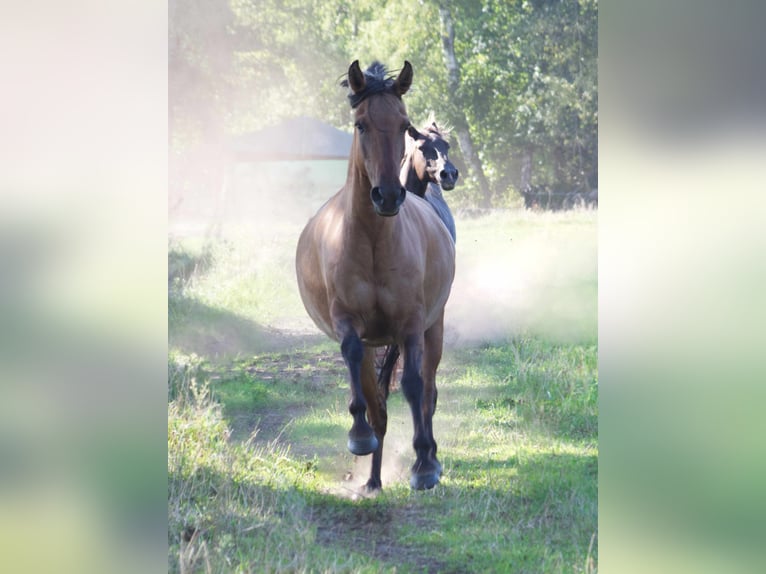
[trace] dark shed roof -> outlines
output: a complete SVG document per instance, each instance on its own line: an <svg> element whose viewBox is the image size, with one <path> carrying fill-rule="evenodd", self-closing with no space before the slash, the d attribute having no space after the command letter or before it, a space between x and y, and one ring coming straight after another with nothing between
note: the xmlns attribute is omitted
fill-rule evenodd
<svg viewBox="0 0 766 574"><path fill-rule="evenodd" d="M228 154L237 161L315 160L320 159L345 159L349 158L353 135L316 119L305 117L297 117L286 120L279 124L265 128L256 132L230 137L228 144Z"/></svg>

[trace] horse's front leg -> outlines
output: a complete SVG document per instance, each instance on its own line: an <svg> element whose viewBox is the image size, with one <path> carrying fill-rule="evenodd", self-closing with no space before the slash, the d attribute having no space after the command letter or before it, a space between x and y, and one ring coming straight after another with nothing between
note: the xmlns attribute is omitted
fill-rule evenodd
<svg viewBox="0 0 766 574"><path fill-rule="evenodd" d="M410 483L412 488L418 490L429 489L435 486L439 481L441 469L432 453L436 452L430 427L430 419L427 425L424 413L424 383L421 374L424 340L422 335L406 338L404 345L404 365L401 383L401 387L410 406L413 420L414 432L413 444L416 454L416 460L411 470L411 476Z"/></svg>
<svg viewBox="0 0 766 574"><path fill-rule="evenodd" d="M348 441L348 449L355 455L366 455L375 451L378 447L378 441L372 428L368 423L365 417L367 405L362 387L361 374L364 355L364 347L362 342L350 321L341 321L336 324L336 330L341 340L341 353L349 370L351 390L351 399L349 403L349 410L353 418L352 428L349 432Z"/></svg>

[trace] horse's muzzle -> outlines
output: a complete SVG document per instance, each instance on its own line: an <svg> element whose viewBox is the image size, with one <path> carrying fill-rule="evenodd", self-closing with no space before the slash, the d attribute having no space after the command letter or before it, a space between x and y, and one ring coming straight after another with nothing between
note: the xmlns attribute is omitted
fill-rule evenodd
<svg viewBox="0 0 766 574"><path fill-rule="evenodd" d="M385 216L394 216L398 214L399 209L406 197L406 189L400 186L383 188L378 186L372 188L370 193L372 202L375 210L378 215Z"/></svg>
<svg viewBox="0 0 766 574"><path fill-rule="evenodd" d="M456 167L450 165L446 165L444 169L439 173L440 183L442 189L448 191L454 188L458 178L459 173Z"/></svg>

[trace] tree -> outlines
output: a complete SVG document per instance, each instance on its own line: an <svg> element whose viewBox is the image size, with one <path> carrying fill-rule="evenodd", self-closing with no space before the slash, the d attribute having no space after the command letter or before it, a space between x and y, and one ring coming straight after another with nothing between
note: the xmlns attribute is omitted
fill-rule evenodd
<svg viewBox="0 0 766 574"><path fill-rule="evenodd" d="M459 89L460 85L460 68L456 57L454 44L455 34L452 17L448 6L445 1L439 5L439 13L442 30L442 42L447 78L447 82L450 99L450 115L454 123L460 147L466 162L470 167L473 177L477 180L479 189L480 207L489 208L491 203L490 189L483 170L481 162L475 150L467 119L463 110L466 105Z"/></svg>
<svg viewBox="0 0 766 574"><path fill-rule="evenodd" d="M453 147L455 163L462 163L471 175L451 194L459 203L477 205L507 201L509 193L531 182L577 190L594 184L597 171L597 0L547 0L426 0L416 3L399 0L368 0L355 3L342 2L346 21L345 52L361 59L387 58L390 63L409 58L415 69L414 90L408 97L408 108L415 119L430 110L453 125L459 147Z"/></svg>
<svg viewBox="0 0 766 574"><path fill-rule="evenodd" d="M514 1L485 0L482 4L456 2L458 26L456 45L463 69L463 90L473 96L463 100L469 105L466 112L482 151L482 159L496 195L508 188L520 189L529 180L571 188L588 187L590 177L597 172L597 4L595 0L565 1L552 0Z"/></svg>
<svg viewBox="0 0 766 574"><path fill-rule="evenodd" d="M595 185L598 165L597 28L598 0L311 0L185 0L171 0L169 40L170 131L172 152L184 156L201 141L212 147L226 135L258 129L289 116L309 115L350 130L348 105L338 84L350 62L358 58L364 66L377 59L392 67L392 73L408 59L414 66L415 80L406 102L414 124L422 122L430 112L453 126L458 145L452 148L451 158L463 173L460 185L449 195L456 206L503 204L529 183L580 189Z"/></svg>
<svg viewBox="0 0 766 574"><path fill-rule="evenodd" d="M312 6L298 0L231 0L185 1L171 0L169 7L169 177L171 203L189 193L218 199L219 208L225 184L227 160L225 152L226 136L258 129L289 116L304 115L333 118L337 124L347 108L337 98L337 82L332 81L345 60L324 28L315 26L317 15Z"/></svg>

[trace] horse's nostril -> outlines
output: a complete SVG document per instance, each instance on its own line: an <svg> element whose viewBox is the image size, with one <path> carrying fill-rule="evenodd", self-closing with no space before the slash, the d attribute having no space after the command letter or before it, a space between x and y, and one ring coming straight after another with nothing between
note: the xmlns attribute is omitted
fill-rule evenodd
<svg viewBox="0 0 766 574"><path fill-rule="evenodd" d="M390 215L395 215L401 205L404 201L406 196L406 188L399 186L399 193L395 192L397 188L393 186L385 187L377 186L371 189L370 194L371 199L379 214Z"/></svg>

